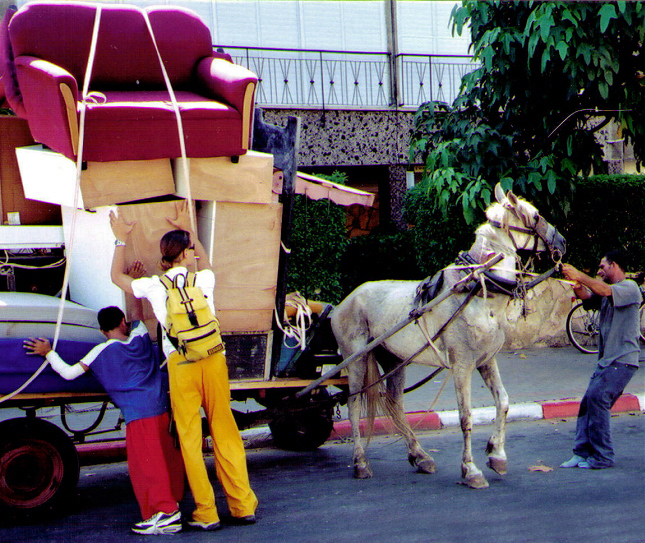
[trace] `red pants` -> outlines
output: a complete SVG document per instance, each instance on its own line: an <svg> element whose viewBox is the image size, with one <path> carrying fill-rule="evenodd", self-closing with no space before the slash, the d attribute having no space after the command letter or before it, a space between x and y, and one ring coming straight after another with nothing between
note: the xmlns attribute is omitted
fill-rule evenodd
<svg viewBox="0 0 645 543"><path fill-rule="evenodd" d="M182 499L184 490L184 466L180 451L175 448L169 430L169 414L165 413L158 416L132 421L126 425L126 444L129 473L134 492L140 507L142 517L145 521L158 512L171 513L178 509L178 502Z"/></svg>

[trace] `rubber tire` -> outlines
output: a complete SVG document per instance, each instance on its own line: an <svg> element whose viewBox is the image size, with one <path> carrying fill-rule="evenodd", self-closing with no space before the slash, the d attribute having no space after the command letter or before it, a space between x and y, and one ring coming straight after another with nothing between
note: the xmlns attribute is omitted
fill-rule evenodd
<svg viewBox="0 0 645 543"><path fill-rule="evenodd" d="M21 516L41 515L55 511L68 504L77 487L80 469L79 457L74 445L66 433L53 424L41 419L18 418L0 422L0 508Z"/></svg>
<svg viewBox="0 0 645 543"><path fill-rule="evenodd" d="M595 338L595 342L593 341L589 344L582 345L573 331L573 325L574 318L578 320L584 315L592 314L596 324L597 325L599 310L585 310L582 303L579 303L573 307L567 316L566 325L566 331L572 345L576 347L581 352L587 354L598 354L598 346L599 330L595 330L595 334L591 337Z"/></svg>
<svg viewBox="0 0 645 543"><path fill-rule="evenodd" d="M318 448L327 441L333 429L332 406L327 407L313 406L307 409L305 401L304 405L299 403L295 405L295 410L291 411L287 409L271 420L269 424L274 444L280 449L293 451L310 451ZM328 396L327 391L323 389L322 393Z"/></svg>

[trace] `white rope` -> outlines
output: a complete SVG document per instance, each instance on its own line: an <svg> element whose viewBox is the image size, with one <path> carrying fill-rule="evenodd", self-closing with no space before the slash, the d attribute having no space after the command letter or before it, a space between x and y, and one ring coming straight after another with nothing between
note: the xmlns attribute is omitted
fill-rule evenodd
<svg viewBox="0 0 645 543"><path fill-rule="evenodd" d="M154 35L148 14L145 10L141 10L157 54L163 76L171 101L176 118L181 152L181 159L184 176L186 181L187 195L187 199L189 203L189 214L191 225L193 232L197 233L194 210L192 204L192 199L189 168L188 166L183 126L178 103L157 44Z"/></svg>
<svg viewBox="0 0 645 543"><path fill-rule="evenodd" d="M86 104L89 94L89 86L95 55L101 16L101 5L99 4L96 11L91 46L82 91L80 106L79 136L76 166L76 176L72 214L70 229L69 240L66 246L67 258L61 294L52 346L52 350L56 350L60 334L71 268L71 264L78 207L78 198L80 191L80 184L82 169ZM16 390L0 398L0 404L18 395L26 388L42 373L49 363L46 359L32 376Z"/></svg>
<svg viewBox="0 0 645 543"><path fill-rule="evenodd" d="M310 328L312 320L311 317L312 311L304 297L297 292L288 295L285 301L285 307L292 307L296 309L296 314L294 320L294 324L289 323L283 324L286 319L286 314L283 320L278 318L277 309L273 308L277 325L284 335L283 341L284 345L290 348L299 347L302 352L306 347L306 331ZM290 345L288 339L295 339L295 345Z"/></svg>

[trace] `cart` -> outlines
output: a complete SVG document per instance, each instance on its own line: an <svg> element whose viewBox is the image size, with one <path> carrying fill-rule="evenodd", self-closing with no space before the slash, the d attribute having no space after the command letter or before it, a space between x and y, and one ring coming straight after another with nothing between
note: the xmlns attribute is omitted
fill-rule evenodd
<svg viewBox="0 0 645 543"><path fill-rule="evenodd" d="M326 306L320 314L314 314L304 348L288 349L284 347L284 322L277 322L275 315L284 315L286 295L287 251L280 251L272 330L268 334L244 333L224 334L229 366L232 400L242 402L253 400L263 408L248 412L234 412L241 429L268 423L275 445L292 450L313 450L325 442L333 431L333 410L347 401L347 379L337 375L320 383L303 395L297 393L310 386L327 370L340 362L328 319L331 306ZM32 391L28 388L0 403L0 408L21 408L26 416L0 421L0 507L20 513L31 514L54 510L66 503L77 487L80 467L78 446L106 430L97 431L110 400L98 384L89 382L80 385L57 378L56 384L66 383L73 388ZM262 112L258 108L254 125L253 149L273 156L274 167L280 171L283 179L280 200L282 211L280 245L289 247L296 174L295 150L299 129L299 119L291 117L284 128L264 123ZM4 326L3 341L21 342L25 337L52 337L59 298L27 293L0 293L0 326ZM61 342L84 343L87 350L103 339L97 328L95 311L66 300L65 318L61 330ZM48 407L60 407L63 422L67 406L97 402L102 405L94 422L81 430L58 426L39 417L39 410ZM49 367L42 374L58 377ZM97 439L109 441L109 437L101 435ZM21 303L17 297L28 298ZM34 304L45 304L35 309Z"/></svg>

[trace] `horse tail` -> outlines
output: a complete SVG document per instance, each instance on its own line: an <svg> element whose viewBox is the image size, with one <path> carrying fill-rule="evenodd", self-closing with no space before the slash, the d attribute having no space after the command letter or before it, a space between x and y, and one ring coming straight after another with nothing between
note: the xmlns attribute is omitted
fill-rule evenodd
<svg viewBox="0 0 645 543"><path fill-rule="evenodd" d="M369 352L366 358L366 370L364 382L363 405L367 420L367 425L365 431L365 436L369 444L369 442L373 434L375 419L380 414L385 414L388 410L386 396L386 388L381 376L376 358L373 352Z"/></svg>

